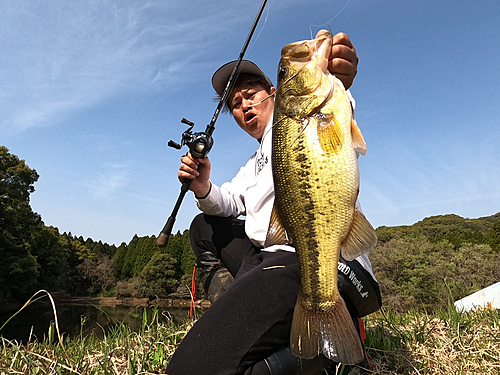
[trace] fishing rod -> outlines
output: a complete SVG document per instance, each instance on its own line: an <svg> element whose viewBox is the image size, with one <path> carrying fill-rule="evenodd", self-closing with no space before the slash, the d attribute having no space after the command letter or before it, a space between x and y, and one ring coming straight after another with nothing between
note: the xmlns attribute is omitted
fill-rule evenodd
<svg viewBox="0 0 500 375"><path fill-rule="evenodd" d="M263 0L257 15L230 76L214 113L210 122L207 126L205 132L201 132L193 133L192 130L195 124L187 119L182 118L181 122L190 127L182 134L181 145L171 140L168 142L168 146L180 150L184 144L189 148L189 152L194 156L198 158L205 158L210 151L213 145L213 140L212 135L215 129L215 124L219 115L233 88L237 77L239 73L239 69L245 53L266 4L268 0ZM179 209L181 205L185 195L189 189L193 180L191 179L185 179L181 186L180 193L171 214L157 239L157 246L162 247L166 247Z"/></svg>

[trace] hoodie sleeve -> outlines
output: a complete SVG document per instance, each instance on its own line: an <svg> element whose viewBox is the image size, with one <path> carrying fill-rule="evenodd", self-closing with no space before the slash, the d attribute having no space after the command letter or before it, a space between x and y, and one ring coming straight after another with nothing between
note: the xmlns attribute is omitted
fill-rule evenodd
<svg viewBox="0 0 500 375"><path fill-rule="evenodd" d="M251 168L251 161L254 157L253 155L245 166L241 168L234 178L229 182L224 183L220 187L212 182L212 187L208 195L202 199L195 197L195 201L199 209L208 215L229 217L236 217L246 214L245 197L248 182L247 173L248 169Z"/></svg>

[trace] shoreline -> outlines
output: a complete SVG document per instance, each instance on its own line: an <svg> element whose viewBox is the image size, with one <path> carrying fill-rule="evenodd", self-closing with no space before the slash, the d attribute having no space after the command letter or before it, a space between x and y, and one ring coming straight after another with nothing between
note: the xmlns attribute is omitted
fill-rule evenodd
<svg viewBox="0 0 500 375"><path fill-rule="evenodd" d="M84 305L105 306L115 307L117 306L140 307L153 307L156 305L166 308L170 307L179 308L190 308L191 304L191 299L173 298L157 298L153 299L147 298L119 297L99 297L77 296L62 296L55 293L51 295L56 305L63 304L70 304L80 306ZM13 312L22 308L23 303L9 303L0 307L0 313L6 313ZM194 301L194 306L197 308L207 308L211 306L210 300L202 299ZM47 297L32 303L51 304L50 300Z"/></svg>
<svg viewBox="0 0 500 375"><path fill-rule="evenodd" d="M156 305L160 307L191 307L191 299L167 298L158 298L154 299L144 298L122 297L69 297L65 298L55 298L56 303L60 302L65 303L70 303L76 305L87 305L89 304L99 306L119 306L142 307L152 307ZM209 301L204 299L194 301L194 307L208 308L211 305Z"/></svg>

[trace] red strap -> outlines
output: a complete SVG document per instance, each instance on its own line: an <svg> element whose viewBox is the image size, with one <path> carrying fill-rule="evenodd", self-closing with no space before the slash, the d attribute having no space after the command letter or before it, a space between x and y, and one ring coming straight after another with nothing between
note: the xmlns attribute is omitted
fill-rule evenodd
<svg viewBox="0 0 500 375"><path fill-rule="evenodd" d="M193 320L194 303L196 299L196 294L195 296L196 290L196 284L195 280L196 268L196 264L193 269L192 282L191 291L192 289L192 294L190 312L190 317L191 323Z"/></svg>
<svg viewBox="0 0 500 375"><path fill-rule="evenodd" d="M358 318L359 328L360 336L363 343L366 339L366 334L363 321L361 318ZM372 367L367 354L365 350L365 356L366 360L368 363L369 369L372 370Z"/></svg>
<svg viewBox="0 0 500 375"><path fill-rule="evenodd" d="M359 329L360 333L361 339L363 342L366 340L366 334L363 321L361 318L358 318Z"/></svg>

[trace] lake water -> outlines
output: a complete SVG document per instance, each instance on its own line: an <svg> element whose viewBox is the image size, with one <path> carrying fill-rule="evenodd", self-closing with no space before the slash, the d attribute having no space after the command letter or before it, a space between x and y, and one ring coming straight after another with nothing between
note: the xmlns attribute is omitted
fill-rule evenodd
<svg viewBox="0 0 500 375"><path fill-rule="evenodd" d="M102 338L107 330L123 322L135 331L141 330L144 309L146 309L150 322L154 308L121 306L102 306L98 307L90 305L56 304L58 322L60 331L65 336L74 337L82 334L86 336L93 332L97 336ZM50 323L54 321L54 315L51 303L37 301L27 307L10 320L0 332L0 336L10 340L27 343L31 333L32 341L35 336L40 341L47 337ZM189 309L183 308L169 308L158 308L159 321L170 321L179 324L189 320ZM0 312L0 327L16 312ZM82 319L84 323L82 328Z"/></svg>

